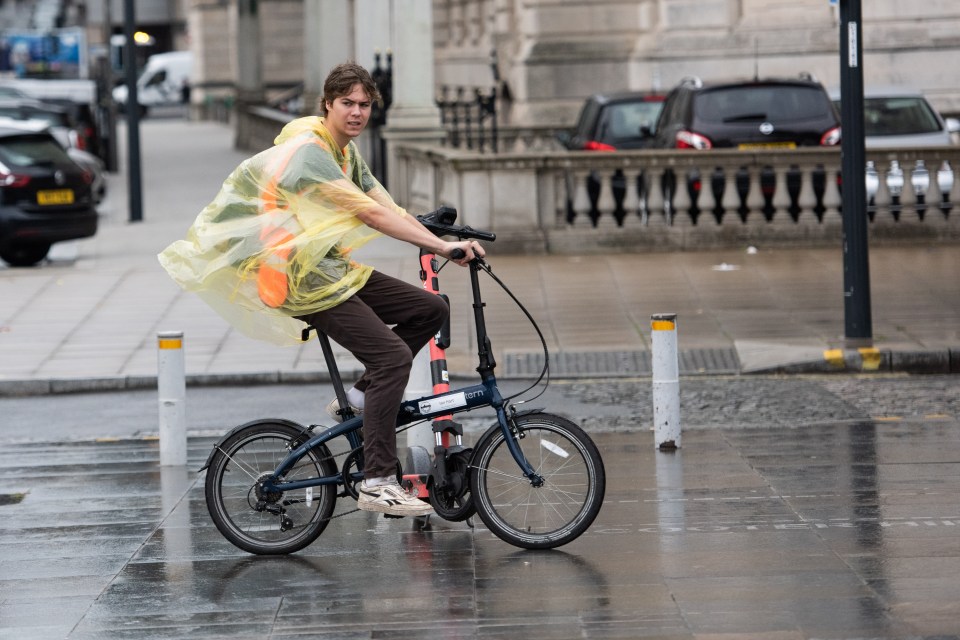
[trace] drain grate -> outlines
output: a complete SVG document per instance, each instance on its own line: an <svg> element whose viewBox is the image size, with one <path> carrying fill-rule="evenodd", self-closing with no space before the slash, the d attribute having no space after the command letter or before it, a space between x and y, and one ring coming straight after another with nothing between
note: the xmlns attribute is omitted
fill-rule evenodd
<svg viewBox="0 0 960 640"><path fill-rule="evenodd" d="M628 377L652 374L651 355L649 351L588 351L584 352L560 352L551 354L551 375L557 377ZM694 349L682 351L678 354L680 375L704 373L719 374L739 373L740 366L736 351L732 348L720 349ZM506 352L502 376L506 378L523 378L536 377L542 369L544 358L542 353Z"/></svg>

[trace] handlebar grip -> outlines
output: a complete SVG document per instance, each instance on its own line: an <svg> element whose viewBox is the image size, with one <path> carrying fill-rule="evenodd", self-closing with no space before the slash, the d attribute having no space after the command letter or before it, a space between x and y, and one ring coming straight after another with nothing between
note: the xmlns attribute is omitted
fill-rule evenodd
<svg viewBox="0 0 960 640"><path fill-rule="evenodd" d="M466 253L460 248L457 248L452 251L450 256L452 260L459 260L465 257Z"/></svg>

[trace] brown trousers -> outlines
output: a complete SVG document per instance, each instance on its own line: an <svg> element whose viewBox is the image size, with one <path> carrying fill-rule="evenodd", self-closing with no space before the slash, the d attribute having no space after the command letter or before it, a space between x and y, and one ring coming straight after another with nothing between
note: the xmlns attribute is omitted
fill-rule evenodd
<svg viewBox="0 0 960 640"><path fill-rule="evenodd" d="M364 473L367 478L393 476L397 466L396 421L414 356L439 330L449 314L448 306L439 296L374 270L365 286L350 298L333 308L302 317L304 321L327 334L330 338L349 351L364 365L365 371L354 387L364 392Z"/></svg>

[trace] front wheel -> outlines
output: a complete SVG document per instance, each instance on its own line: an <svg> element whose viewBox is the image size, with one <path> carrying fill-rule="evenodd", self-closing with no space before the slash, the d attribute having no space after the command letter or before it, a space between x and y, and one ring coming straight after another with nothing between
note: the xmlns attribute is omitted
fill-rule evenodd
<svg viewBox="0 0 960 640"><path fill-rule="evenodd" d="M547 549L561 546L577 538L591 525L601 508L605 491L605 471L599 452L589 436L573 423L555 415L534 413L514 417L516 432L511 435L536 473L544 482L539 486L524 476L509 450L502 430L497 424L486 432L474 449L474 455L471 462L470 483L474 506L485 525L499 538L518 547L529 549Z"/></svg>
<svg viewBox="0 0 960 640"><path fill-rule="evenodd" d="M260 489L259 481L268 477L288 454L308 437L302 428L280 422L264 421L255 423L240 430L217 447L207 470L205 492L208 511L219 531L234 545L248 552L267 555L292 553L306 547L323 532L334 510L337 486L333 485L316 486L285 493L281 492L265 493ZM306 452L282 479L289 481L334 476L338 471L326 446L321 445Z"/></svg>

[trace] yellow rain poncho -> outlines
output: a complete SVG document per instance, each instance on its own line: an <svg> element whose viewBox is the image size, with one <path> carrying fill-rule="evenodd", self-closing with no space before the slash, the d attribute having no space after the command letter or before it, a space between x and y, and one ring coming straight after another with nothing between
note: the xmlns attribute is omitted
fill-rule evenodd
<svg viewBox="0 0 960 640"><path fill-rule="evenodd" d="M362 223L356 214L377 204L407 216L373 176L352 142L340 150L319 117L305 117L287 124L275 141L275 146L243 162L225 181L215 199L199 214L184 240L176 241L157 256L162 266L181 287L198 295L236 328L248 336L280 344L298 343L305 324L294 317L332 308L352 295L365 284L373 268L349 260L349 253L380 234Z"/></svg>

